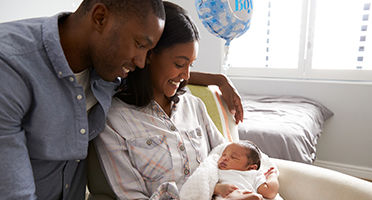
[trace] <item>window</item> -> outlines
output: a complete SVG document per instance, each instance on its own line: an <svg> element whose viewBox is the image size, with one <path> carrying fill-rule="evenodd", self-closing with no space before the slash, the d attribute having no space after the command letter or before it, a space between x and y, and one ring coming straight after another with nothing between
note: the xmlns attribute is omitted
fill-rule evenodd
<svg viewBox="0 0 372 200"><path fill-rule="evenodd" d="M227 75L240 76L289 78L335 80L372 81L372 21L369 17L372 13L370 0L353 0L352 2L344 0L259 0L254 2L254 11L249 30L242 36L233 40L230 45L229 54L230 69L227 71Z"/></svg>

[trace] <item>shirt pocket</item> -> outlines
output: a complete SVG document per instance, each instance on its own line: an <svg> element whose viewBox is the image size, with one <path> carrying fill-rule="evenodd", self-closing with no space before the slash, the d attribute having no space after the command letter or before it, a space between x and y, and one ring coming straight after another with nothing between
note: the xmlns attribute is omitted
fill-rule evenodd
<svg viewBox="0 0 372 200"><path fill-rule="evenodd" d="M208 153L208 149L206 144L205 135L206 134L203 134L201 126L199 126L192 130L186 131L186 134L192 146L196 153L196 159L198 163L200 163L207 157Z"/></svg>
<svg viewBox="0 0 372 200"><path fill-rule="evenodd" d="M173 170L173 165L172 158L169 147L167 143L166 136L162 135L158 135L149 137L127 140L127 142L129 153L133 166L137 169L144 179L151 181L156 181L162 178L167 173Z"/></svg>

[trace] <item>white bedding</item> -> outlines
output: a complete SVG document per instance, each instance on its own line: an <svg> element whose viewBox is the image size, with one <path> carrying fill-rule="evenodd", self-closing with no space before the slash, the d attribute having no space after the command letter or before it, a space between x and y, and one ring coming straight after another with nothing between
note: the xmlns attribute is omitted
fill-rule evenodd
<svg viewBox="0 0 372 200"><path fill-rule="evenodd" d="M304 97L294 96L278 96L258 95L242 94L242 100L244 115L244 121L238 125L239 140L249 140L257 144L262 151L270 157L312 164L316 158L316 145L324 126L324 122L334 114L331 111L319 102Z"/></svg>

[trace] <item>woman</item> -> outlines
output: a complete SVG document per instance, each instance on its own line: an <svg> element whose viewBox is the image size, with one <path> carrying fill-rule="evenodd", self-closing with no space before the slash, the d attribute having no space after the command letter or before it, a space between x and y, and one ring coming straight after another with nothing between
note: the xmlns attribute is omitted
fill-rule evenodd
<svg viewBox="0 0 372 200"><path fill-rule="evenodd" d="M205 107L201 100L189 94L183 94L183 88L189 78L189 68L197 57L199 36L197 28L184 9L170 2L164 2L166 13L166 24L163 34L156 47L148 53L147 62L145 68L141 70L138 69L128 75L126 85L113 101L108 116L106 128L95 141L108 182L119 199L146 199L156 196L161 196L164 191L169 198L177 198L177 191L213 148L225 141L209 117ZM173 193L160 185L173 182L174 189ZM253 195L244 195L233 193L241 198L258 197Z"/></svg>

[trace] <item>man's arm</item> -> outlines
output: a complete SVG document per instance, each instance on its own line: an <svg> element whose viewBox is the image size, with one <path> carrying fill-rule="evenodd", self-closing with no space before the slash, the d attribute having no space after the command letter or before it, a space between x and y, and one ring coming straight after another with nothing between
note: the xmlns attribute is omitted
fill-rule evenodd
<svg viewBox="0 0 372 200"><path fill-rule="evenodd" d="M0 67L1 71L0 76L0 158L1 162L0 167L0 195L2 199L36 199L34 178L26 143L26 134L22 126L22 122L24 114L27 110L31 98L27 90L27 87L19 74L6 64L0 59Z"/></svg>
<svg viewBox="0 0 372 200"><path fill-rule="evenodd" d="M31 200L36 199L35 192L35 187L33 174L31 165L30 160L25 142L26 142L26 138L23 131L18 133L10 135L4 135L1 132L0 139L0 159L2 164L0 166L0 192L1 198L8 199L24 199Z"/></svg>
<svg viewBox="0 0 372 200"><path fill-rule="evenodd" d="M192 71L191 73L190 71L190 76L189 83L191 84L208 86L206 85L217 85L221 91L222 95L226 102L231 113L235 116L236 124L243 121L243 110L241 102L241 98L238 92L228 77L223 74L208 73Z"/></svg>

